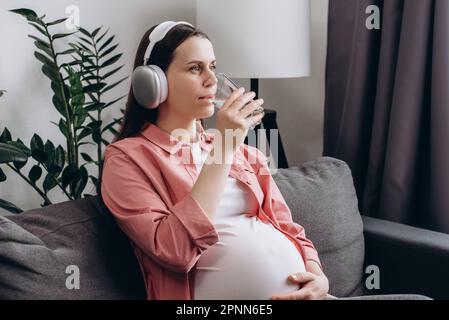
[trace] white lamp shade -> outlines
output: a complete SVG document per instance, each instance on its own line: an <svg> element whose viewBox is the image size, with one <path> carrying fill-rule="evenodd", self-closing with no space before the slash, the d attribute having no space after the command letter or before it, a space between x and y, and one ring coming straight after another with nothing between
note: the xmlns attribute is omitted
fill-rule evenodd
<svg viewBox="0 0 449 320"><path fill-rule="evenodd" d="M197 0L197 27L206 33L212 42L217 60L217 69L233 78L284 78L301 77L310 75L310 0Z"/></svg>

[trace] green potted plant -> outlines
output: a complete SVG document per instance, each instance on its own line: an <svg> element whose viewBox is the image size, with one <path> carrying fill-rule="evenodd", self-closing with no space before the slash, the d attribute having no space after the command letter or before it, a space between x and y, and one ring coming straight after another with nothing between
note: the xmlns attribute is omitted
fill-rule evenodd
<svg viewBox="0 0 449 320"><path fill-rule="evenodd" d="M27 146L21 139L13 140L10 130L5 126L0 136L0 184L8 180L1 166L6 166L16 173L38 193L43 200L42 207L53 203L48 194L53 188L60 188L69 201L91 195L83 193L89 178L95 186L99 178L88 174L87 165L99 167L102 161L102 147L110 144L105 137L106 132L118 133L114 126L120 123L122 118L115 118L109 123L103 123L102 112L107 108L123 99L125 94L109 101L104 100L105 94L127 79L129 77L123 77L117 81L112 81L112 76L121 70L124 65L116 66L122 55L116 52L118 44L114 42L115 35L109 35L109 30L99 27L90 32L82 27L75 32L61 33L52 33L52 27L68 20L63 18L47 22L45 15L39 16L31 9L20 8L10 11L23 17L37 31L37 35L29 35L35 46L34 56L42 65L41 71L50 81L50 87L53 93L52 104L60 116L59 121L51 121L65 138L66 146L56 145L50 140L45 141L36 133ZM4 199L0 199L0 207L12 213L19 213L24 210ZM54 44L62 38L70 39L68 47L57 52ZM95 159L83 151L83 145L96 145L96 155ZM34 163L28 173L22 171L27 162ZM125 109L120 109L123 115ZM4 89L0 93L2 97Z"/></svg>

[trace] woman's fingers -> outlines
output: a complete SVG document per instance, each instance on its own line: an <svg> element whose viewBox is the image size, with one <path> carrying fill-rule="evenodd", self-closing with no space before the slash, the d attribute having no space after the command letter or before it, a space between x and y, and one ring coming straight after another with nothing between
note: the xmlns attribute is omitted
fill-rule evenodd
<svg viewBox="0 0 449 320"><path fill-rule="evenodd" d="M244 95L245 90L243 87L239 89L232 92L230 96L226 99L223 105L220 109L220 110L224 110L230 107L237 99L243 95Z"/></svg>
<svg viewBox="0 0 449 320"><path fill-rule="evenodd" d="M265 114L262 110L262 112L248 118L247 117L247 121L249 121L249 125L248 126L252 129L260 123L262 119L265 115Z"/></svg>
<svg viewBox="0 0 449 320"><path fill-rule="evenodd" d="M237 97L227 109L229 110L227 111L238 113L240 109L241 109L249 102L255 97L255 92L252 92L252 91L243 94Z"/></svg>
<svg viewBox="0 0 449 320"><path fill-rule="evenodd" d="M310 300L314 298L314 296L312 290L308 288L305 287L301 289L289 294L285 295L276 295L272 297L271 296L271 300Z"/></svg>
<svg viewBox="0 0 449 320"><path fill-rule="evenodd" d="M263 99L259 99L254 101L253 101L247 105L242 108L239 112L244 118L254 114L254 115L263 111L263 108L261 107L264 102Z"/></svg>
<svg viewBox="0 0 449 320"><path fill-rule="evenodd" d="M311 281L315 279L316 277L316 275L312 273L308 272L300 272L290 275L288 279L292 282L295 283L306 283Z"/></svg>

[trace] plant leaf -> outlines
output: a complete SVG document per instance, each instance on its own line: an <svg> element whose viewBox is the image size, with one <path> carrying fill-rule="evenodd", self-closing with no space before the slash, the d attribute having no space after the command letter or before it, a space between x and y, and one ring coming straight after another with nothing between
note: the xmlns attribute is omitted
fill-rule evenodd
<svg viewBox="0 0 449 320"><path fill-rule="evenodd" d="M120 122L123 118L116 118L118 119L114 119L114 121L113 121L107 125L102 129L102 132L106 131L113 127L116 124Z"/></svg>
<svg viewBox="0 0 449 320"><path fill-rule="evenodd" d="M56 149L55 152L55 159L54 164L60 168L61 171L64 166L65 160L65 151L60 144Z"/></svg>
<svg viewBox="0 0 449 320"><path fill-rule="evenodd" d="M28 35L28 37L36 41L41 42L47 46L49 48L50 48L50 44L44 40L41 39L33 35Z"/></svg>
<svg viewBox="0 0 449 320"><path fill-rule="evenodd" d="M105 104L103 108L104 109L112 105L125 97L126 97L126 95L122 95L122 96L112 101Z"/></svg>
<svg viewBox="0 0 449 320"><path fill-rule="evenodd" d="M47 46L45 42L41 41L35 41L34 43L37 48L41 50L47 54L49 59L53 59L51 49Z"/></svg>
<svg viewBox="0 0 449 320"><path fill-rule="evenodd" d="M97 102L95 102L90 104L85 107L86 111L90 112L93 111L99 110L104 108L105 104L106 103Z"/></svg>
<svg viewBox="0 0 449 320"><path fill-rule="evenodd" d="M95 144L91 142L81 142L83 143L79 143L78 146L80 146L86 144L94 145L95 147Z"/></svg>
<svg viewBox="0 0 449 320"><path fill-rule="evenodd" d="M43 183L43 187L46 194L49 190L50 190L54 188L57 184L57 181L54 175L50 173L48 173L45 178Z"/></svg>
<svg viewBox="0 0 449 320"><path fill-rule="evenodd" d="M78 38L86 43L91 46L93 46L93 44L90 39L84 38L85 37L78 36Z"/></svg>
<svg viewBox="0 0 449 320"><path fill-rule="evenodd" d="M103 94L108 91L112 89L121 83L125 80L128 79L128 76L127 76L123 78L113 84L108 86L104 88L101 92Z"/></svg>
<svg viewBox="0 0 449 320"><path fill-rule="evenodd" d="M32 22L28 23L35 28L35 29L46 37L48 37L48 35L46 31L41 27L38 25L34 23L30 23Z"/></svg>
<svg viewBox="0 0 449 320"><path fill-rule="evenodd" d="M106 83L102 82L98 83L97 83L85 86L84 88L83 86L83 91L84 93L93 92L97 92L99 91L106 86Z"/></svg>
<svg viewBox="0 0 449 320"><path fill-rule="evenodd" d="M80 42L77 42L78 45L84 50L90 54L94 54L93 53L90 49Z"/></svg>
<svg viewBox="0 0 449 320"><path fill-rule="evenodd" d="M13 146L19 149L29 157L30 155L31 157L31 150L25 146L21 140L19 138L17 141L13 141L7 142L8 144Z"/></svg>
<svg viewBox="0 0 449 320"><path fill-rule="evenodd" d="M78 176L74 180L72 184L72 190L74 191L75 197L75 198L79 198L87 183L88 177L88 173L85 167L83 165L78 171Z"/></svg>
<svg viewBox="0 0 449 320"><path fill-rule="evenodd" d="M78 170L74 164L70 164L62 171L61 183L64 189L65 188L71 183L71 182L76 175L78 171Z"/></svg>
<svg viewBox="0 0 449 320"><path fill-rule="evenodd" d="M0 143L0 163L7 163L15 161L24 162L22 161L27 161L28 157L23 151L15 146L4 143Z"/></svg>
<svg viewBox="0 0 449 320"><path fill-rule="evenodd" d="M102 40L105 35L109 32L109 27L101 36L100 35L96 41L98 43Z"/></svg>
<svg viewBox="0 0 449 320"><path fill-rule="evenodd" d="M102 53L100 52L111 43L115 37L115 35L112 36L106 40L100 48L99 47L98 53Z"/></svg>
<svg viewBox="0 0 449 320"><path fill-rule="evenodd" d="M58 125L61 132L67 139L68 136L68 129L66 121L62 119L61 118Z"/></svg>
<svg viewBox="0 0 449 320"><path fill-rule="evenodd" d="M109 72L102 76L103 81L104 80L115 73L121 69L124 65L122 65L117 68Z"/></svg>
<svg viewBox="0 0 449 320"><path fill-rule="evenodd" d="M78 135L78 139L76 140L80 141L84 138L92 133L93 131L92 129L88 127L84 127L80 134ZM83 144L81 143L77 145L79 145L79 146Z"/></svg>
<svg viewBox="0 0 449 320"><path fill-rule="evenodd" d="M112 51L118 47L118 44L117 44L113 45L113 46L109 48L99 56L100 59L112 52Z"/></svg>
<svg viewBox="0 0 449 320"><path fill-rule="evenodd" d="M44 64L41 69L44 74L53 82L58 83L60 82L59 73L59 71L54 68L53 68L46 64Z"/></svg>
<svg viewBox="0 0 449 320"><path fill-rule="evenodd" d="M34 55L38 60L52 68L55 68L57 71L57 65L48 57L37 51L36 52L35 50Z"/></svg>
<svg viewBox="0 0 449 320"><path fill-rule="evenodd" d="M122 53L121 53L119 54L118 54L110 58L101 65L101 69L102 68L106 67L114 63L119 60L122 55Z"/></svg>
<svg viewBox="0 0 449 320"><path fill-rule="evenodd" d="M92 32L92 38L96 38L95 37L101 29L103 27L101 26L97 28Z"/></svg>
<svg viewBox="0 0 449 320"><path fill-rule="evenodd" d="M77 128L81 127L85 120L87 116L87 112L84 110L83 109L83 113L78 115L77 113L75 116L75 128Z"/></svg>
<svg viewBox="0 0 449 320"><path fill-rule="evenodd" d="M53 104L57 110L63 117L67 118L66 111L63 102L60 100L59 95L55 95L57 94L53 95L52 100Z"/></svg>
<svg viewBox="0 0 449 320"><path fill-rule="evenodd" d="M16 141L11 141L7 143L19 149L28 157L32 156L31 155L31 150L25 146L21 140L19 139ZM16 169L19 170L25 166L27 162L27 160L23 161L13 161L13 164Z"/></svg>
<svg viewBox="0 0 449 320"><path fill-rule="evenodd" d="M32 138L30 143L31 149L31 155L35 160L39 162L44 163L47 161L47 156L44 149L44 145L42 140L39 136L38 134L34 134Z"/></svg>
<svg viewBox="0 0 449 320"><path fill-rule="evenodd" d="M74 53L78 51L75 49L70 49L60 52L56 53L56 55L64 55Z"/></svg>
<svg viewBox="0 0 449 320"><path fill-rule="evenodd" d="M92 162L94 161L89 155L85 153L81 153L82 158L87 162Z"/></svg>
<svg viewBox="0 0 449 320"><path fill-rule="evenodd" d="M29 179L34 183L41 177L42 173L42 168L40 166L36 165L34 165L30 171L28 175Z"/></svg>
<svg viewBox="0 0 449 320"><path fill-rule="evenodd" d="M93 121L87 125L90 128L95 131L100 129L101 128L102 120L95 120L97 121Z"/></svg>
<svg viewBox="0 0 449 320"><path fill-rule="evenodd" d="M91 35L86 29L85 29L81 27L78 29L82 34L83 34L89 37L90 39Z"/></svg>
<svg viewBox="0 0 449 320"><path fill-rule="evenodd" d="M2 169L0 167L0 182L6 181L7 178Z"/></svg>
<svg viewBox="0 0 449 320"><path fill-rule="evenodd" d="M62 18L64 19L60 19L47 23L47 26L50 26L58 24L63 22L67 20L69 18Z"/></svg>
<svg viewBox="0 0 449 320"><path fill-rule="evenodd" d="M6 126L0 136L0 142L4 142L5 143L12 140L11 134L9 130L8 130Z"/></svg>
<svg viewBox="0 0 449 320"><path fill-rule="evenodd" d="M65 33L59 33L52 36L53 41L54 40L60 38L66 37L78 32L79 31L73 31L75 32Z"/></svg>
<svg viewBox="0 0 449 320"><path fill-rule="evenodd" d="M10 202L7 201L3 199L0 199L0 208L4 209L10 212L15 214L23 212L23 210L19 208Z"/></svg>
<svg viewBox="0 0 449 320"><path fill-rule="evenodd" d="M27 161L13 161L13 163L14 167L18 170L20 170L26 165Z"/></svg>
<svg viewBox="0 0 449 320"><path fill-rule="evenodd" d="M29 17L33 17L37 18L38 17L36 13L33 10L25 8L21 8L17 9L9 10L9 11L23 16L28 19Z"/></svg>
<svg viewBox="0 0 449 320"><path fill-rule="evenodd" d="M48 169L49 168L51 167L54 161L55 153L55 148L53 144L50 140L47 140L44 146L44 150L47 157L47 160L45 164L46 165Z"/></svg>

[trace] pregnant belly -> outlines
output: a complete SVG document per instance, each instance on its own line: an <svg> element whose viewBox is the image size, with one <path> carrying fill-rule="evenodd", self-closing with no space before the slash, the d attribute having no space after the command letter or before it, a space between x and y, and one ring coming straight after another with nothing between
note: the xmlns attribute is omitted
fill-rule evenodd
<svg viewBox="0 0 449 320"><path fill-rule="evenodd" d="M264 223L255 216L251 217L241 216L227 218L215 221L215 225L219 235L220 241L205 251L197 262L195 282L195 300L201 300L234 299L238 300L242 299L265 300L276 294L285 294L298 290L298 285L290 282L287 278L290 274L305 271L303 259L295 246L288 238L269 223Z"/></svg>

